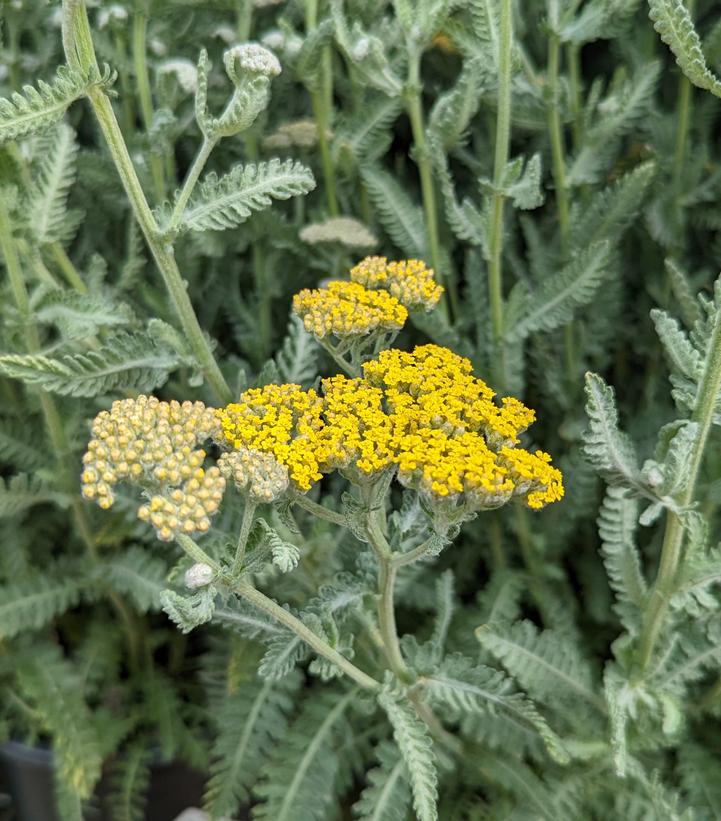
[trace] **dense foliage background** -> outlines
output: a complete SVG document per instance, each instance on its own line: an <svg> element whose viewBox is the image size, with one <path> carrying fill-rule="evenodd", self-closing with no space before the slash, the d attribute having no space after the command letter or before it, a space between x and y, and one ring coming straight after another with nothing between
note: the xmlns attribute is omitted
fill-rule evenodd
<svg viewBox="0 0 721 821"><path fill-rule="evenodd" d="M443 308L402 332L399 347L430 340L463 354L497 391L518 396L538 412L529 442L550 452L565 471L566 499L539 514L517 506L480 515L437 559L409 568L398 580L399 627L418 670L427 639L449 678L465 676L452 655L458 651L507 674L494 684L466 675L470 690L437 693L439 713L464 751L438 743L440 818L716 818L721 808L721 613L714 584L721 574L717 547L721 490L718 430L699 440L701 396L711 396L707 417L718 423L715 347L721 306L713 291L718 255L718 83L711 72L721 69L721 22L715 2L654 1L650 9L690 80L654 29L646 3L612 0L246 2L136 2L89 4L90 25L101 72L92 78L66 73L28 101L0 102L0 247L4 264L0 342L0 665L5 735L52 743L58 759L58 794L63 818L78 818L104 767L114 775L116 818L140 818L149 760L180 758L212 774L206 803L214 818L254 803L258 817L299 820L350 817L405 819L412 811L407 775L379 716L340 681L311 675L301 646L288 655L286 634L263 650L263 627L233 601L216 605L215 622L182 635L159 609L159 592L182 577L180 552L158 543L122 500L107 514L80 500L78 477L90 419L115 398L142 393L223 403L179 320L87 99L87 86L107 90L147 200L162 226L203 138L195 117L199 51L208 51L207 108L218 117L233 90L221 56L233 42L259 41L275 52L284 70L272 82L269 104L250 127L218 143L203 173L223 175L244 163L227 181L207 176L191 200L191 216L170 237L180 275L233 397L248 386L288 380L308 386L336 366L289 316L291 296L373 253L428 261L448 290ZM303 560L292 575L268 569L259 581L272 596L332 626L339 649L359 630L359 610L333 591L354 589L370 570L353 537L299 513ZM65 62L59 4L3 0L0 95L48 81ZM482 694L510 692L531 697L564 747L554 760L533 728ZM678 567L657 582L662 545L678 530ZM240 512L230 506L211 539L238 530ZM338 509L338 489L326 481L312 498ZM267 516L291 540L293 522L281 508ZM408 510L394 523L400 540L415 521ZM266 173L270 183L255 196L247 188ZM691 464L702 440L703 464Z"/></svg>

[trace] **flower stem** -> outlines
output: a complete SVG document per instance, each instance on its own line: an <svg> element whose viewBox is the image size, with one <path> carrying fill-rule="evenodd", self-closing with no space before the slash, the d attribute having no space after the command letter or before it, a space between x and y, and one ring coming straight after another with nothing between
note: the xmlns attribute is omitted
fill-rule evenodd
<svg viewBox="0 0 721 821"><path fill-rule="evenodd" d="M201 173L213 149L218 141L217 137L210 137L206 135L200 148L186 177L173 209L168 225L169 230L175 229L182 218L184 210Z"/></svg>
<svg viewBox="0 0 721 821"><path fill-rule="evenodd" d="M488 282L491 317L492 337L497 349L501 350L504 330L503 307L503 272L504 208L506 196L502 191L510 147L511 91L512 67L511 63L513 28L512 0L502 0L501 7L499 51L498 106L497 112L494 163L494 190L491 207L491 225L489 278Z"/></svg>
<svg viewBox="0 0 721 821"><path fill-rule="evenodd" d="M187 292L187 283L182 279L176 262L172 245L164 239L143 192L109 98L98 86L90 88L87 94L136 218L158 267L191 349L217 398L224 404L232 402L233 394L221 372L201 328ZM85 7L83 0L63 0L63 40L66 56L70 65L85 71L94 68L97 72L97 64Z"/></svg>
<svg viewBox="0 0 721 821"><path fill-rule="evenodd" d="M303 494L298 493L292 496L292 504L296 504L317 517L342 527L346 527L347 523L346 519L342 514L332 511L309 499Z"/></svg>
<svg viewBox="0 0 721 821"><path fill-rule="evenodd" d="M231 571L233 576L238 575L242 567L244 557L248 539L255 519L256 503L252 501L248 498L245 503L236 551Z"/></svg>
<svg viewBox="0 0 721 821"><path fill-rule="evenodd" d="M57 265L60 269L68 282L76 291L83 294L87 294L88 290L80 275L72 262L69 258L62 245L58 242L52 242L49 247L50 253Z"/></svg>
<svg viewBox="0 0 721 821"><path fill-rule="evenodd" d="M146 55L146 45L148 20L147 11L143 6L143 0L137 2L133 23L132 50L133 56L133 62L141 113L146 134L149 134L153 119L153 108ZM160 204L165 198L165 181L162 160L159 156L151 153L149 161L156 201Z"/></svg>
<svg viewBox="0 0 721 821"><path fill-rule="evenodd" d="M659 636L674 589L681 557L684 538L684 523L674 511L668 511L658 572L644 613L642 634L639 640L637 657L638 667L641 675L645 672L652 658L654 649ZM679 508L686 509L693 503L697 481L721 388L721 306L718 305L710 340L704 371L699 383L696 404L690 420L698 424L699 432L691 453L688 483L678 500Z"/></svg>
<svg viewBox="0 0 721 821"><path fill-rule="evenodd" d="M420 63L420 53L416 51L410 54L408 80L406 94L406 106L412 132L414 157L419 171L430 262L436 273L437 279L446 287L451 309L455 315L459 306L455 286L448 272L443 271L441 265L437 207L433 177L431 155L426 140L423 111L421 98ZM444 300L443 305L447 318L449 314L448 305Z"/></svg>

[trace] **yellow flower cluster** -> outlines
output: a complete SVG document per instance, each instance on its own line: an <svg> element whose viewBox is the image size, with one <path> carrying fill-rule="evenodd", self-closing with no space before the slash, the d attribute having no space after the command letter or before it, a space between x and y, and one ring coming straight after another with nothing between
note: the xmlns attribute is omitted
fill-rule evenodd
<svg viewBox="0 0 721 821"><path fill-rule="evenodd" d="M110 410L99 413L92 425L92 438L83 459L82 493L85 498L95 500L101 508L108 509L114 502L113 486L124 479L155 491L149 505L139 508L138 517L152 523L161 539L170 540L177 532L203 532L209 529L209 517L218 510L226 483L217 467L203 468L206 452L197 446L209 438L219 438L220 431L215 411L199 402L162 402L156 398L141 395L135 399L127 399L114 402Z"/></svg>
<svg viewBox="0 0 721 821"><path fill-rule="evenodd" d="M430 499L466 503L472 509L496 507L514 496L522 497L532 509L563 498L562 473L550 465L550 457L541 451L531 453L516 447L519 434L534 420L534 412L515 399L507 398L495 405L493 391L481 380L473 376L470 361L434 344L417 347L412 353L389 349L364 366L364 377L352 379L339 375L322 381L323 397L294 385L270 386L245 392L238 403L218 412L225 438L237 448L251 448L269 453L288 469L291 481L304 492L325 473L338 469L355 471L358 479L397 466L399 481L424 493Z"/></svg>
<svg viewBox="0 0 721 821"><path fill-rule="evenodd" d="M314 390L305 391L298 385L268 385L259 389L251 389L242 394L239 401L217 412L225 440L238 449L242 448L261 451L272 454L279 463L287 468L291 479L301 490L308 490L314 481L321 479L321 464L318 451L323 424L322 417L323 402Z"/></svg>
<svg viewBox="0 0 721 821"><path fill-rule="evenodd" d="M371 289L385 289L410 310L418 310L422 308L429 311L436 306L444 289L434 281L434 270L427 268L424 262L414 259L388 262L385 257L370 256L358 263L350 272L351 280Z"/></svg>
<svg viewBox="0 0 721 821"><path fill-rule="evenodd" d="M289 482L288 468L277 461L272 454L252 449L242 448L231 452L223 453L217 461L222 474L228 479L232 479L236 487L240 492L248 494L252 501L259 503L268 503L276 500L287 490Z"/></svg>
<svg viewBox="0 0 721 821"><path fill-rule="evenodd" d="M304 289L293 297L293 310L302 320L306 331L321 339L332 334L339 338L369 334L373 331L399 331L407 320L408 312L398 300L386 291L370 291L358 283L343 281L332 281L327 287L313 290Z"/></svg>

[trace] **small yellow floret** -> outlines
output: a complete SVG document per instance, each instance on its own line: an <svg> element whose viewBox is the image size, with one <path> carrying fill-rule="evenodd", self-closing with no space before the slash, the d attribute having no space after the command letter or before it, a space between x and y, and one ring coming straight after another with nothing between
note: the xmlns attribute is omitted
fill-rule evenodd
<svg viewBox="0 0 721 821"><path fill-rule="evenodd" d="M408 315L406 308L394 297L386 291L369 291L357 282L333 281L327 287L313 290L304 289L293 297L293 310L302 319L305 329L319 339L332 335L340 338L357 335L365 335L375 330L390 331L400 330L406 322Z"/></svg>
<svg viewBox="0 0 721 821"><path fill-rule="evenodd" d="M424 309L429 312L439 301L444 289L435 282L433 269L429 269L423 261L414 259L388 262L385 257L372 256L364 259L350 270L351 280L359 283L367 288L388 290L403 305L410 310Z"/></svg>

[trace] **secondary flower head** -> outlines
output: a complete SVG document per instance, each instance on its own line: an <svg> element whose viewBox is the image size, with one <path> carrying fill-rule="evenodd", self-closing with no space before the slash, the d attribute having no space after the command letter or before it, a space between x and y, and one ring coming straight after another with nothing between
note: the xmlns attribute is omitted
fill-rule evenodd
<svg viewBox="0 0 721 821"><path fill-rule="evenodd" d="M327 287L313 290L304 289L293 297L293 310L302 320L306 330L320 340L331 334L339 338L366 335L374 331L399 331L407 320L408 312L398 300L386 291L372 291L355 282L333 281Z"/></svg>
<svg viewBox="0 0 721 821"><path fill-rule="evenodd" d="M219 426L214 410L198 402L162 402L156 398L142 395L136 398L115 401L110 410L101 412L95 419L92 426L93 435L83 459L82 492L85 498L95 500L101 508L108 509L114 502L113 487L123 479L139 485L152 495L150 503L139 508L138 517L153 524L160 539L170 540L179 532L191 533L208 531L210 524L209 517L217 511L226 483L217 467L203 468L206 452L198 446L206 440L219 436Z"/></svg>
<svg viewBox="0 0 721 821"><path fill-rule="evenodd" d="M218 464L222 474L228 479L232 479L236 487L240 492L248 495L253 502L274 502L284 494L289 484L288 468L276 460L272 454L252 449L241 448L231 452L223 453L219 459Z"/></svg>
<svg viewBox="0 0 721 821"><path fill-rule="evenodd" d="M378 240L372 232L362 223L352 218L344 217L333 217L321 222L305 226L299 233L301 240L312 245L322 243L336 243L351 248L372 248L377 245Z"/></svg>
<svg viewBox="0 0 721 821"><path fill-rule="evenodd" d="M239 401L217 412L224 441L235 448L261 451L272 455L277 462L286 467L290 478L297 487L304 491L309 489L312 483L321 478L321 461L319 452L320 434L322 426L322 401L314 390L304 391L299 385L285 384L250 389L242 394Z"/></svg>
<svg viewBox="0 0 721 821"><path fill-rule="evenodd" d="M385 257L373 256L367 257L350 270L350 279L372 289L384 289L388 291L410 310L432 310L437 304L444 289L435 282L433 270L426 267L424 262L414 259L388 262Z"/></svg>

